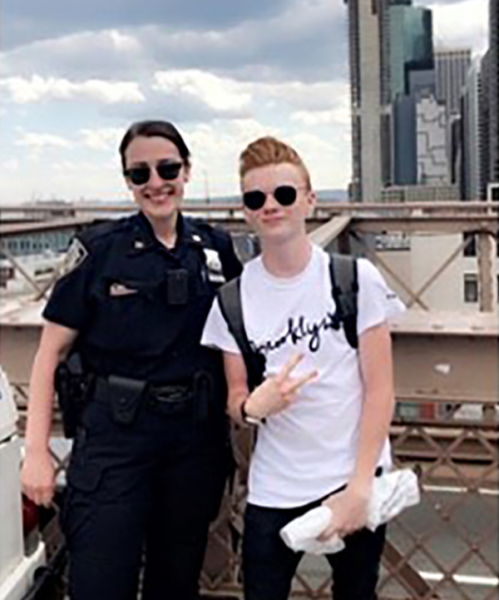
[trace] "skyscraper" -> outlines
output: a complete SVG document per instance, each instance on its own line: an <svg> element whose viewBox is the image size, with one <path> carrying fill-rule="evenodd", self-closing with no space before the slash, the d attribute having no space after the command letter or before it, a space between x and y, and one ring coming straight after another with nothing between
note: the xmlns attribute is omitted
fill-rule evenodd
<svg viewBox="0 0 499 600"><path fill-rule="evenodd" d="M396 3L392 1L389 11L389 37L383 42L390 47L388 69L390 73L390 97L392 116L391 131L393 143L391 185L415 185L418 181L417 114L417 105L422 96L427 97L435 94L435 80L433 68L432 13L428 9L412 6L411 2Z"/></svg>
<svg viewBox="0 0 499 600"><path fill-rule="evenodd" d="M434 96L420 98L417 102L416 107L417 149L417 180L419 184L440 185L449 183L449 165L447 157L447 145L446 141L447 125L446 108L435 100Z"/></svg>
<svg viewBox="0 0 499 600"><path fill-rule="evenodd" d="M480 120L481 74L479 61L470 68L461 99L462 111L461 110L463 160L462 165L462 198L469 200L475 200L481 197L481 174L482 150Z"/></svg>
<svg viewBox="0 0 499 600"><path fill-rule="evenodd" d="M499 101L498 97L499 93L499 4L498 0L489 0L489 61L488 69L489 79L488 83L489 97L489 169L489 182L499 182Z"/></svg>
<svg viewBox="0 0 499 600"><path fill-rule="evenodd" d="M435 131L441 127L442 121L445 121L445 109L442 117L441 106L436 107L434 70L417 70L409 72L409 86L408 93L397 95L392 104L393 126L393 172L392 185L403 186L421 184L423 179L420 172L428 172L421 166L430 154L434 156L434 149L430 151L429 148L435 146ZM428 110L439 113L438 125L433 118L434 114L428 114ZM428 144L423 143L423 137Z"/></svg>
<svg viewBox="0 0 499 600"><path fill-rule="evenodd" d="M409 94L409 80L411 71L424 71L433 69L432 15L431 11L425 8L411 6L410 3L389 6L389 36L390 58L389 62L390 80L390 100L394 101L397 96Z"/></svg>
<svg viewBox="0 0 499 600"><path fill-rule="evenodd" d="M490 87L490 50L488 50L483 57L481 61L481 82L479 104L479 119L481 148L480 152L482 157L480 168L481 173L480 178L481 182L480 191L480 198L485 199L487 195L487 185L490 179L489 176L491 160L490 159Z"/></svg>
<svg viewBox="0 0 499 600"><path fill-rule="evenodd" d="M448 116L460 113L460 98L471 63L471 49L438 49L434 51L436 78L436 90L437 100L445 104Z"/></svg>
<svg viewBox="0 0 499 600"><path fill-rule="evenodd" d="M381 43L383 32L387 25L386 16L389 0L344 0L348 7L351 93L352 143L352 179L351 196L354 201L375 201L379 200L383 185L382 176L382 136L381 132L382 100L387 93L386 88L388 84L385 67L382 63L386 60L386 49Z"/></svg>
<svg viewBox="0 0 499 600"><path fill-rule="evenodd" d="M394 181L393 122L392 102L397 96L406 94L410 86L410 73L419 70L428 72L432 67L432 26L431 13L428 9L412 7L412 0L344 0L348 6L349 28L352 128L352 155L353 161L351 195L355 201L378 201L381 197L381 190ZM397 116L399 120L404 110L401 106ZM406 174L401 178L406 180L412 175Z"/></svg>
<svg viewBox="0 0 499 600"><path fill-rule="evenodd" d="M416 100L415 96L400 95L393 101L393 143L394 163L393 184L400 186L415 185L417 182L417 139Z"/></svg>

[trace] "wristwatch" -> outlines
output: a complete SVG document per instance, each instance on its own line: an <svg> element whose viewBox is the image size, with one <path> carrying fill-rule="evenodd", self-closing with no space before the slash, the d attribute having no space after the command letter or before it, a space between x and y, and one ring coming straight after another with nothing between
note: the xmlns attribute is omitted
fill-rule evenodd
<svg viewBox="0 0 499 600"><path fill-rule="evenodd" d="M254 426L259 426L266 423L266 418L260 418L248 415L245 410L246 404L248 399L246 399L240 404L241 415L242 421L246 424Z"/></svg>

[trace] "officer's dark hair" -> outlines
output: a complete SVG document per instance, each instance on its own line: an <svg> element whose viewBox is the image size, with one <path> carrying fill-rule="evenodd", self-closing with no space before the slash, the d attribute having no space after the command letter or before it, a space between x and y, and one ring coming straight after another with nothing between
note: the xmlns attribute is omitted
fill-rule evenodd
<svg viewBox="0 0 499 600"><path fill-rule="evenodd" d="M120 144L119 149L123 170L127 167L126 162L125 153L130 143L137 137L162 137L173 143L177 148L186 166L190 166L190 152L184 140L179 132L173 124L167 121L151 120L147 120L133 123L126 132Z"/></svg>

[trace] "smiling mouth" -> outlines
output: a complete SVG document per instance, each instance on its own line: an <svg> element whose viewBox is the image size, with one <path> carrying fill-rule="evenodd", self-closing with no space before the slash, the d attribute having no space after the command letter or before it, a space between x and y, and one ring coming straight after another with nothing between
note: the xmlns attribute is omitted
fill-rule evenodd
<svg viewBox="0 0 499 600"><path fill-rule="evenodd" d="M145 198L151 202L159 204L169 200L170 198L174 196L174 189L169 189L159 194L152 194L147 192L143 194Z"/></svg>

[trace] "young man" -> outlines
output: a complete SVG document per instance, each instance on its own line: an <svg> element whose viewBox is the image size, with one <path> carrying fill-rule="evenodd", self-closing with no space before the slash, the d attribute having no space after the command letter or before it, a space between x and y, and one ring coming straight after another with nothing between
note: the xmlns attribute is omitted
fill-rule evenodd
<svg viewBox="0 0 499 600"><path fill-rule="evenodd" d="M387 323L388 313L401 308L376 268L366 260L358 259L358 351L348 343L343 328L339 326L332 294L328 255L308 240L305 221L316 201L307 169L295 149L269 136L252 142L241 154L240 172L246 221L257 231L263 254L245 265L240 286L244 324L251 346L265 357L265 382L249 393L244 361L216 300L204 329L202 343L223 349L229 391L228 410L236 423L260 421L256 445L251 461L243 547L245 600L286 600L301 554L290 550L279 537L281 527L321 503L331 507L333 518L322 539L340 535L347 545L341 552L327 556L334 573L334 600L374 600L385 533L384 526L373 532L365 528L367 505L375 472L391 467L388 433L394 402L390 335Z"/></svg>

